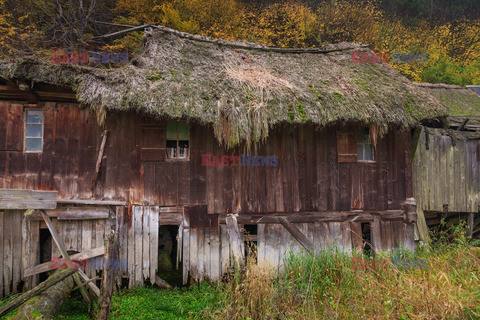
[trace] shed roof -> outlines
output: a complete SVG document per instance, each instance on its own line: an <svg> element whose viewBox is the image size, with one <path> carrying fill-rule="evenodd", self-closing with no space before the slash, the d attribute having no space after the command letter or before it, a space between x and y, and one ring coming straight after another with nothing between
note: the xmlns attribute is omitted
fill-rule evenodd
<svg viewBox="0 0 480 320"><path fill-rule="evenodd" d="M422 120L445 116L448 110L438 100L397 72L387 64L352 63L352 51L372 52L365 46L349 43L343 43L311 49L272 48L257 44L234 41L218 40L184 33L162 27L158 30L145 33L143 52L122 68L104 69L68 64L56 64L32 58L0 61L0 77L8 79L26 79L38 82L72 86L80 102L97 109L101 113L106 110L132 110L160 117L181 118L213 125L218 140L231 147L242 141L251 142L260 140L266 137L270 128L281 123L311 123L322 126L334 122L361 122L367 125L376 125L382 133L391 125L412 126Z"/></svg>

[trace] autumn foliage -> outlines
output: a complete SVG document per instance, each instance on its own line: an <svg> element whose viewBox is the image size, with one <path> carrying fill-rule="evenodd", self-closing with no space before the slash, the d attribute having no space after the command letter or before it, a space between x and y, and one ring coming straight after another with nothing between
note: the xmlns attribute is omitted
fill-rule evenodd
<svg viewBox="0 0 480 320"><path fill-rule="evenodd" d="M93 12L92 16L112 23L136 26L146 24L163 25L181 31L219 38L260 42L270 46L287 47L317 47L327 43L346 42L359 42L369 44L374 51L380 54L405 53L428 53L428 61L406 63L389 60L392 66L413 81L426 82L441 82L463 85L480 83L480 18L454 17L443 19L433 17L431 11L427 11L412 21L411 15L426 2L421 0L414 1L409 5L417 7L404 7L403 2L394 0L349 1L343 0L310 1L182 0L103 0L104 4L95 6L104 12ZM99 41L94 33L100 29L95 27L96 22L92 19L77 19L82 22L86 21L84 34L78 32L74 24L65 26L55 34L68 31L78 39L74 49L70 41L68 48L63 42L52 43L52 18L58 8L52 6L43 8L51 13L37 13L38 7L33 6L31 11L24 9L36 0L21 0L22 6L17 10L10 0L0 0L0 54L11 55L20 52L46 53L51 49L65 49L108 50L112 52L127 52L131 55L140 50L143 32L139 31L128 33L118 37ZM91 7L95 0L75 0ZM118 31L118 27L110 26L111 32ZM468 10L469 1L465 0L464 9ZM386 9L396 8L395 14ZM430 2L440 4L440 0ZM35 18L41 19L38 24Z"/></svg>

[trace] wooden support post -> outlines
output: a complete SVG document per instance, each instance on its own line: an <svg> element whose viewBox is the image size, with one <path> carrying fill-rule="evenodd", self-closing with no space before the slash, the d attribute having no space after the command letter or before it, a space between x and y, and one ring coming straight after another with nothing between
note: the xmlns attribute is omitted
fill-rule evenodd
<svg viewBox="0 0 480 320"><path fill-rule="evenodd" d="M473 237L474 223L474 212L470 212L468 216L468 229L467 236Z"/></svg>
<svg viewBox="0 0 480 320"><path fill-rule="evenodd" d="M97 159L95 171L94 176L92 182L92 193L94 193L95 187L99 172L101 163L102 161L104 150L106 143L108 131L106 129L103 134L103 136L99 152Z"/></svg>
<svg viewBox="0 0 480 320"><path fill-rule="evenodd" d="M74 269L67 269L65 270L60 270L55 273L51 276L45 281L40 284L33 289L27 292L16 297L0 309L0 318L6 314L24 303L31 298L40 294L57 283L72 275L75 275L78 270Z"/></svg>
<svg viewBox="0 0 480 320"><path fill-rule="evenodd" d="M41 209L40 212L51 234L53 239L61 253L64 259L66 259L67 263L70 268L73 268L74 266L68 253L67 252L62 240L61 240L52 223L51 220L45 210ZM81 281L80 276L84 281L88 281L89 279L82 270L78 269L78 274L74 274L74 279L77 286L81 286ZM100 289L92 282L88 282L90 288L98 298L100 294ZM91 300L87 292L84 287L80 287L80 291L85 299L89 304Z"/></svg>
<svg viewBox="0 0 480 320"><path fill-rule="evenodd" d="M111 300L114 289L114 285L116 280L115 274L118 273L118 266L117 262L119 257L118 234L116 234L114 230L110 230L105 237L105 263L103 267L102 280L101 287L102 289L99 301L99 311L98 315L97 320L104 320L109 319L111 308Z"/></svg>
<svg viewBox="0 0 480 320"><path fill-rule="evenodd" d="M244 253L242 250L242 243L240 233L237 222L236 216L232 214L228 214L226 218L226 223L227 229L229 236L230 247L230 251L233 257L234 265L236 269L240 266L244 266L245 262Z"/></svg>
<svg viewBox="0 0 480 320"><path fill-rule="evenodd" d="M299 229L286 218L284 217L279 217L279 221L292 235L310 254L313 254L315 250L313 244Z"/></svg>

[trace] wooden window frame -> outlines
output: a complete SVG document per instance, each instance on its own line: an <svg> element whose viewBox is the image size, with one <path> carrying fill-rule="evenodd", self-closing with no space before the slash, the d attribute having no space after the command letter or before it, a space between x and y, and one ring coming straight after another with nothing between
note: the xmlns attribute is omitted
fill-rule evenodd
<svg viewBox="0 0 480 320"><path fill-rule="evenodd" d="M165 125L166 129L165 134L165 155L166 161L173 162L183 161L187 162L190 161L191 140L190 137L190 125L185 121L184 121L188 126L189 129L188 134L188 144L189 142L188 151L188 156L184 158L177 158L179 157L173 158L169 158L168 153L167 142L170 141L175 141L167 138L167 130L168 122L173 122L177 123L177 135L176 139L177 145L177 156L179 153L180 149L179 145L179 141L178 122L181 122L179 121L168 121Z"/></svg>
<svg viewBox="0 0 480 320"><path fill-rule="evenodd" d="M362 151L363 149L363 160L360 160L357 155L357 162L366 163L375 163L375 150L373 144L372 142L371 144L370 138L367 143L363 142L358 142L359 141L360 129L357 133L357 145L361 145L363 146ZM365 146L367 145L371 145L372 155L372 159L370 160L364 160L365 158ZM365 135L365 133L362 134ZM358 150L357 153L358 155Z"/></svg>
<svg viewBox="0 0 480 320"><path fill-rule="evenodd" d="M25 108L24 111L24 130L23 145L23 149L24 153L30 153L34 154L43 153L44 142L45 120L45 116L43 110L38 108ZM30 111L37 111L41 112L42 116L42 121L41 123L42 129L41 131L42 133L40 138L32 137L28 137L27 134L27 128L29 124L32 125L39 125L32 123L28 123L28 112ZM28 151L27 148L27 139L41 139L41 150L37 151Z"/></svg>

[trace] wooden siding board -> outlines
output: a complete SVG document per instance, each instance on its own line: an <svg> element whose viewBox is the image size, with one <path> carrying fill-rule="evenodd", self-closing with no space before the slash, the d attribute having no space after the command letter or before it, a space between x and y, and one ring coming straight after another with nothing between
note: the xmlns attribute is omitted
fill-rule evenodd
<svg viewBox="0 0 480 320"><path fill-rule="evenodd" d="M158 222L159 214L159 207L152 207L150 214L150 237L149 242L150 254L149 252L150 258L150 264L149 262L150 270L150 276L149 274L151 284L155 284L155 277L158 266L158 240L159 226Z"/></svg>
<svg viewBox="0 0 480 320"><path fill-rule="evenodd" d="M143 284L143 259L142 261L143 255L143 223L144 207L140 206L133 206L133 218L135 221L134 226L135 236L134 234L135 248L134 258L135 266L135 273L134 284L138 283Z"/></svg>
<svg viewBox="0 0 480 320"><path fill-rule="evenodd" d="M4 250L4 233L5 235L4 226L4 218L5 214L3 210L0 210L0 299L3 298L4 294L4 276L3 278L4 268L5 257ZM2 105L0 103L0 110L2 109Z"/></svg>
<svg viewBox="0 0 480 320"><path fill-rule="evenodd" d="M142 273L144 281L148 279L150 275L150 227L151 215L152 207L143 207L143 217L142 215L143 223L143 228L141 236L143 238L142 249L141 265Z"/></svg>
<svg viewBox="0 0 480 320"><path fill-rule="evenodd" d="M12 243L13 233L13 228L11 227L13 222L13 214L12 210L8 210L4 212L4 216L3 251L4 249L3 256L4 260L3 269L3 279L5 295L9 295L11 291L11 287L13 268Z"/></svg>

